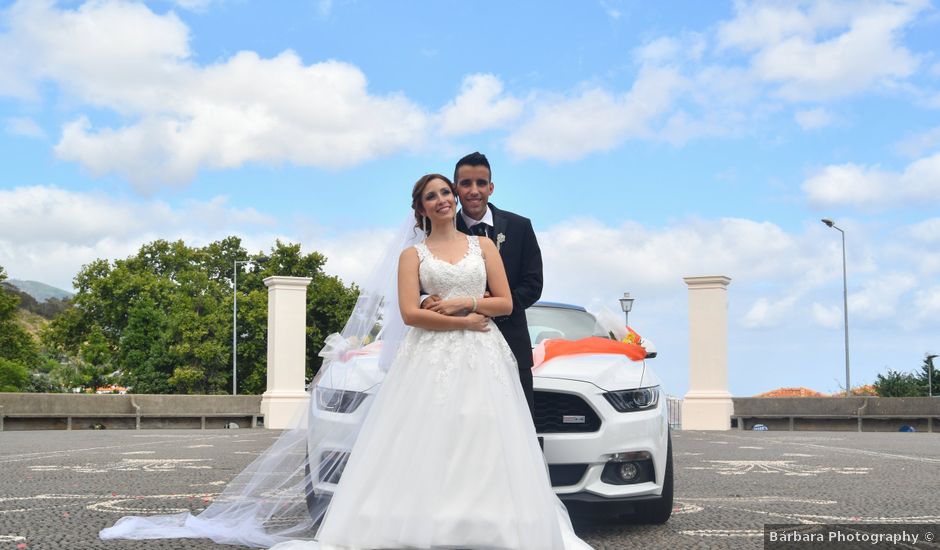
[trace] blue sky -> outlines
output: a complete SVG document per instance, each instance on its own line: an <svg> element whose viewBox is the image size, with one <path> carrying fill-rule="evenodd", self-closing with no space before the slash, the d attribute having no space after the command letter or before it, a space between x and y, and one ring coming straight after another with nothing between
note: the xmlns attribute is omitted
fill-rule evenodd
<svg viewBox="0 0 940 550"><path fill-rule="evenodd" d="M410 186L423 172L451 173L454 160L475 149L487 153L494 167L494 203L532 218L546 257L546 299L611 307L625 290L638 297L631 323L661 349L655 365L673 395L687 392L687 300L683 275L729 275L731 393L745 396L785 385L833 392L843 383L840 235L818 221L832 217L847 233L853 384L868 383L887 368L912 370L940 345L940 10L928 1L796 2L373 2L363 1L255 2L226 0L37 2L0 2L0 262L14 278L34 279L66 288L81 265L98 257L123 258L153 238L181 238L198 245L235 233L253 250L267 249L277 237L329 255L327 269L349 281L362 279L388 231L407 215Z"/></svg>

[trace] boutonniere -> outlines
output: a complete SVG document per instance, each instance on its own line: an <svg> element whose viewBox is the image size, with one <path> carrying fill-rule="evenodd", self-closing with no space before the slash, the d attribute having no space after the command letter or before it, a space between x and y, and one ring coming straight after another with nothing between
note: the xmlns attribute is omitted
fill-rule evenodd
<svg viewBox="0 0 940 550"><path fill-rule="evenodd" d="M496 242L498 251L502 249L501 248L502 244L506 241L506 237L504 233L500 233L497 235Z"/></svg>

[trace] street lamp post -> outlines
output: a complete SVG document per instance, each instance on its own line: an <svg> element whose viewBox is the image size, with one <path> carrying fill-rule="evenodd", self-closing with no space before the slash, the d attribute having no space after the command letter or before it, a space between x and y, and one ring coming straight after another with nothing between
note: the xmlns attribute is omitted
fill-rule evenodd
<svg viewBox="0 0 940 550"><path fill-rule="evenodd" d="M269 258L262 256L254 260L235 260L233 263L233 328L232 339L233 343L232 358L233 379L232 386L232 395L237 395L237 276L239 264L258 263L263 263Z"/></svg>
<svg viewBox="0 0 940 550"><path fill-rule="evenodd" d="M927 359L929 367L928 372L928 396L932 398L932 389L933 367L933 359L939 356L937 355L927 355L926 359Z"/></svg>
<svg viewBox="0 0 940 550"><path fill-rule="evenodd" d="M633 305L635 299L630 297L630 293L625 291L624 297L619 299L622 309L625 314L625 322L628 327L629 323L628 319L629 313L632 309Z"/></svg>
<svg viewBox="0 0 940 550"><path fill-rule="evenodd" d="M842 239L843 281L844 330L845 348L845 366L846 388L846 397L851 395L850 373L849 336L847 301L847 284L846 265L845 242L845 233L842 229L835 225L832 220L824 218L821 221L829 227L840 231Z"/></svg>

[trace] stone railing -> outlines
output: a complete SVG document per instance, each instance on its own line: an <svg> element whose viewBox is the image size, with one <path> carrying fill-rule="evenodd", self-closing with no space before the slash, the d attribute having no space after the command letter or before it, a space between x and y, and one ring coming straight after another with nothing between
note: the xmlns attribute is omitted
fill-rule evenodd
<svg viewBox="0 0 940 550"><path fill-rule="evenodd" d="M260 410L261 396L253 395L236 396L214 395L118 395L68 394L0 393L0 430L60 429L71 430L85 429L208 428L241 427L255 427L264 420Z"/></svg>
<svg viewBox="0 0 940 550"><path fill-rule="evenodd" d="M749 430L757 424L762 424L772 431L898 431L905 425L917 431L929 432L940 431L940 397L883 398L875 397L795 397L791 398L733 398L734 410L731 421L738 429Z"/></svg>

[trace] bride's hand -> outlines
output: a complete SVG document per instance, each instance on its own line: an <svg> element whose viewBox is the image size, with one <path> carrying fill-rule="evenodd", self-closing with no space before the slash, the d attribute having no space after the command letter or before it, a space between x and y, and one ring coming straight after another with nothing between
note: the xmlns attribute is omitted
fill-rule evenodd
<svg viewBox="0 0 940 550"><path fill-rule="evenodd" d="M440 300L429 308L431 310L441 314L450 316L461 315L469 312L472 307L472 298L455 298L455 299Z"/></svg>
<svg viewBox="0 0 940 550"><path fill-rule="evenodd" d="M464 318L467 324L466 329L481 332L487 332L490 330L489 325L489 318L483 315L476 313L470 313Z"/></svg>

